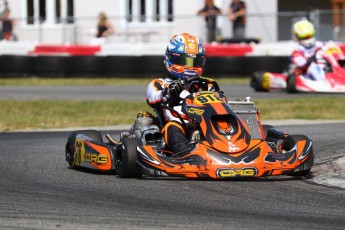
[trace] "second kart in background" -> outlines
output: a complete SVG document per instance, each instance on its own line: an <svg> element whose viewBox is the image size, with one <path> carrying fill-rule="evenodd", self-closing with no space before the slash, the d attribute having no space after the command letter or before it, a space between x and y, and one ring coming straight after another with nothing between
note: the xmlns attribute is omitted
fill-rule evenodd
<svg viewBox="0 0 345 230"><path fill-rule="evenodd" d="M257 91L267 92L271 90L285 90L290 93L303 92L337 93L345 93L345 56L340 47L332 42L328 43L321 49L311 59L325 71L324 77L316 80L304 76L296 65L292 64L288 67L286 71L279 73L263 71L254 72L249 85Z"/></svg>

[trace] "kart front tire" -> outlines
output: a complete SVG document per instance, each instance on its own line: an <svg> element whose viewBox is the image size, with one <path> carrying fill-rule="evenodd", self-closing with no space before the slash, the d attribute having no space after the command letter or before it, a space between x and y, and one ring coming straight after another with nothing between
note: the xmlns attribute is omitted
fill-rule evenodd
<svg viewBox="0 0 345 230"><path fill-rule="evenodd" d="M102 136L100 132L96 130L78 130L73 132L72 132L68 138L67 142L65 146L65 150L66 160L68 163L69 167L74 168L73 162L74 162L75 143L77 135L82 134L97 142L103 143L103 141Z"/></svg>
<svg viewBox="0 0 345 230"><path fill-rule="evenodd" d="M137 146L141 145L141 143L138 139L130 138L124 138L120 141L123 143L118 146L118 147L115 154L115 169L117 173L118 176L122 178L137 178L141 177L141 174L138 169L137 160Z"/></svg>
<svg viewBox="0 0 345 230"><path fill-rule="evenodd" d="M311 168L314 163L314 157L313 150L311 150L311 155L307 161L303 163L303 166L307 167L307 169L299 171L289 173L286 175L297 177L301 177L306 176L310 174ZM309 139L307 136L303 135L291 135L287 137L287 138L282 144L282 149L289 151L298 141L309 140Z"/></svg>

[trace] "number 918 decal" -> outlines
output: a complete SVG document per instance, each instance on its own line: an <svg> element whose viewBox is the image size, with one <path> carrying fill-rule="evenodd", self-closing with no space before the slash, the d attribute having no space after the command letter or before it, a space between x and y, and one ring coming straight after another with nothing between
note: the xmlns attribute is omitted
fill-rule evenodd
<svg viewBox="0 0 345 230"><path fill-rule="evenodd" d="M220 103L223 101L220 99L212 93L206 93L204 94L200 94L202 95L197 96L196 100L197 104L207 104L216 103Z"/></svg>

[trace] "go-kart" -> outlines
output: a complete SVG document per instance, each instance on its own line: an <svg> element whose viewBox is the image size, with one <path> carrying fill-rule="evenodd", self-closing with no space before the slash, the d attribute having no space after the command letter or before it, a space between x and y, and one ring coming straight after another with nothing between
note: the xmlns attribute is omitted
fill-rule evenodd
<svg viewBox="0 0 345 230"><path fill-rule="evenodd" d="M228 101L216 82L200 77L186 81L186 88L189 92L188 96L182 99L179 104L185 116L183 118L172 106L163 105L178 116L190 142L185 150L180 152L171 152L165 142L161 132L164 123L159 111L154 115L148 112L139 113L132 127L127 131L121 132L119 141L107 133L105 136L108 141L104 142L100 132L95 130L81 130L70 133L65 148L66 160L71 168L85 168L100 171L111 171L123 178L137 178L143 176L167 176L191 178L201 178L222 179L240 177L262 177L283 175L294 176L308 176L314 161L313 143L306 135L290 135L269 125L262 125L259 112L251 99ZM214 91L208 91L208 85L213 84Z"/></svg>
<svg viewBox="0 0 345 230"><path fill-rule="evenodd" d="M345 56L340 48L333 43L328 43L313 56L310 58L310 62L315 62L319 67L323 69L326 77L316 80L306 77L301 72L295 65L291 64L286 71L282 73L278 73L263 71L254 72L249 85L256 91L267 92L271 90L285 90L290 93L303 92L335 93L345 93Z"/></svg>

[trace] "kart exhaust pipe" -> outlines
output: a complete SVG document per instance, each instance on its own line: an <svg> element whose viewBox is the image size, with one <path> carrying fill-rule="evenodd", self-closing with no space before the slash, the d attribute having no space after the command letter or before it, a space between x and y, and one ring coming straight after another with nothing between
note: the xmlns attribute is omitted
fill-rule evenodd
<svg viewBox="0 0 345 230"><path fill-rule="evenodd" d="M119 145L119 142L114 139L109 135L111 134L106 134L105 136L107 139L111 144L116 146Z"/></svg>

